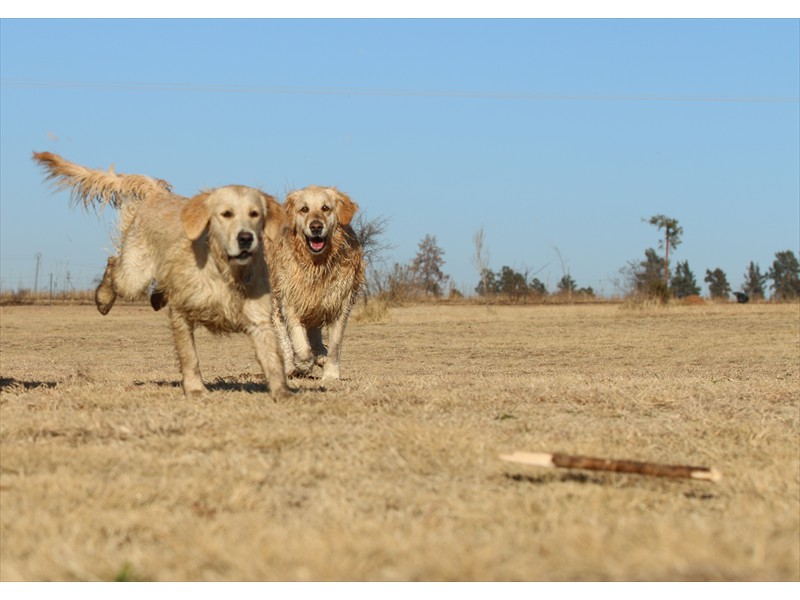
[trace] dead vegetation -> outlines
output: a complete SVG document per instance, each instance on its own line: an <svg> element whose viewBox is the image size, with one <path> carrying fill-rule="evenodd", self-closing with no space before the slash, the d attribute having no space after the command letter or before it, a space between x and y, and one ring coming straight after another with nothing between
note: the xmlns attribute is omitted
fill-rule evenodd
<svg viewBox="0 0 800 600"><path fill-rule="evenodd" d="M797 305L766 304L638 307L601 304L573 306L424 306L389 309L389 317L354 319L348 328L340 382L322 391L318 379L295 381L302 391L285 402L272 403L246 337L199 334L200 361L212 392L208 401L184 400L176 377L174 351L165 316L140 306L120 306L103 318L90 306L9 306L0 308L0 566L1 580L726 580L800 580L800 364L800 322ZM543 470L502 462L498 455L518 449L715 466L725 477L717 483L581 471Z"/></svg>

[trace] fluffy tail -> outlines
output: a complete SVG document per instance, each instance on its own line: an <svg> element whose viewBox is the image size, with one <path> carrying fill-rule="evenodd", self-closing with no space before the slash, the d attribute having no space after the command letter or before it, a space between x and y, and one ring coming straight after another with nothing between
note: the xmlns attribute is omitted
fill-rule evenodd
<svg viewBox="0 0 800 600"><path fill-rule="evenodd" d="M51 152L33 152L33 159L43 166L47 172L47 178L55 181L58 189L70 189L72 204L81 204L86 208L92 207L99 208L109 205L117 209L121 208L125 200L142 200L150 194L171 193L171 187L168 182L142 175L117 174L113 170L113 165L107 172L88 168L72 163Z"/></svg>

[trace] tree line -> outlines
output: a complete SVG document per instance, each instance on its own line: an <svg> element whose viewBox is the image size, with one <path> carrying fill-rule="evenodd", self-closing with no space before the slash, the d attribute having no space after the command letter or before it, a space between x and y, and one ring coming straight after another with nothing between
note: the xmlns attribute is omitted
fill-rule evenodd
<svg viewBox="0 0 800 600"><path fill-rule="evenodd" d="M656 215L647 220L650 224L664 230L664 235L658 245L666 252L661 256L652 248L645 249L645 260L631 262L622 271L628 282L628 291L637 295L664 301L672 297L680 299L699 294L701 290L687 260L676 263L674 270L670 270L669 249L676 249L681 242L683 231L677 220L661 215ZM757 262L749 261L744 274L744 282L739 291L732 290L725 272L720 268L706 269L703 281L708 284L709 294L712 299L728 300L732 293L739 302L763 300L766 296L767 282L771 281L772 298L778 301L791 301L800 297L800 263L792 250L778 251L771 266L763 273Z"/></svg>
<svg viewBox="0 0 800 600"><path fill-rule="evenodd" d="M367 285L367 295L379 295L392 302L461 295L452 285L451 278L444 271L445 253L438 243L435 235L428 234L419 242L416 255L408 263L395 263L389 268L378 268L382 253L390 247L381 240L389 221L383 218L371 219L361 216L354 224L357 236L361 240L368 263L372 265ZM682 241L683 231L677 220L663 215L656 215L645 221L663 231L658 245L664 252L663 257L653 248L645 249L643 261L630 261L620 272L623 276L623 292L628 296L666 301L670 298L682 299L702 293L688 260L676 261L673 269L670 264L670 253L674 253ZM538 301L547 296L574 298L593 298L595 294L591 287L579 287L562 263L563 276L552 291L527 267L520 271L506 265L496 272L489 267L490 255L482 226L473 235L474 254L473 264L478 273L478 281L474 289L475 295L487 299L500 298L514 302ZM740 292L732 290L725 272L721 268L706 269L703 281L708 284L711 299L728 299L732 293L739 302L764 300L768 288L776 301L790 301L800 298L800 263L792 250L777 252L771 266L763 273L759 264L752 261L747 266Z"/></svg>

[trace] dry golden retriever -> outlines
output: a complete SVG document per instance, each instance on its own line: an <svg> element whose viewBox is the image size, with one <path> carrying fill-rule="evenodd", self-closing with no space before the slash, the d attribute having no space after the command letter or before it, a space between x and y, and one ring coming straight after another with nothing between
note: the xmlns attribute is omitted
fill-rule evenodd
<svg viewBox="0 0 800 600"><path fill-rule="evenodd" d="M207 391L201 376L194 338L195 326L202 325L214 333L244 332L250 337L274 398L289 394L278 340L272 321L272 298L263 242L266 229L281 221L283 211L274 199L259 190L242 186L227 186L204 192L190 199L174 195L166 182L141 175L126 175L90 169L71 163L52 153L34 153L34 158L61 187L71 189L73 201L89 206L112 205L120 210L120 251L118 257L111 257L96 296L97 307L104 315L110 310L117 295L131 299L142 296L154 279L169 298L169 314L182 375L183 390L187 396L202 395Z"/></svg>
<svg viewBox="0 0 800 600"><path fill-rule="evenodd" d="M364 262L362 250L350 223L358 207L347 195L332 187L309 186L289 193L284 204L287 223L282 235L266 249L273 283L275 324L283 351L287 374L309 374L315 363L323 365L322 382L340 379L340 355L343 336L353 303L364 280ZM322 327L328 327L328 349L323 345Z"/></svg>

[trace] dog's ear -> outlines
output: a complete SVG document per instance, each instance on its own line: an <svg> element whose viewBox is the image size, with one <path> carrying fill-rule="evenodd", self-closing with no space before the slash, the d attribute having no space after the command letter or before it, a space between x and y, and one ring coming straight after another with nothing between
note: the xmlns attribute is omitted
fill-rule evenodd
<svg viewBox="0 0 800 600"><path fill-rule="evenodd" d="M286 195L285 199L284 204L285 211L287 215L291 215L293 213L296 200L300 196L301 190L295 190Z"/></svg>
<svg viewBox="0 0 800 600"><path fill-rule="evenodd" d="M281 231L286 222L286 214L283 207L271 196L267 194L263 194L266 209L265 214L264 234L265 240L273 243L277 241Z"/></svg>
<svg viewBox="0 0 800 600"><path fill-rule="evenodd" d="M208 193L202 193L190 199L183 208L181 216L185 234L190 240L195 241L202 235L208 225L211 216L207 204Z"/></svg>
<svg viewBox="0 0 800 600"><path fill-rule="evenodd" d="M286 225L293 234L297 234L297 226L295 218L295 214L296 204L302 193L302 190L295 190L287 194L282 207Z"/></svg>
<svg viewBox="0 0 800 600"><path fill-rule="evenodd" d="M349 225L354 215L358 209L358 205L347 195L335 188L329 188L333 193L337 202L337 219L340 224L345 225Z"/></svg>

